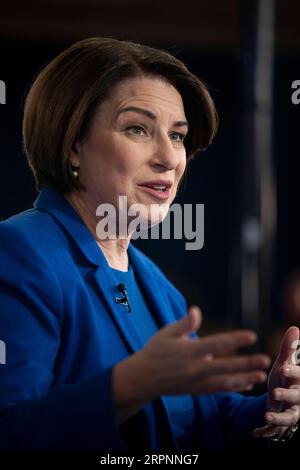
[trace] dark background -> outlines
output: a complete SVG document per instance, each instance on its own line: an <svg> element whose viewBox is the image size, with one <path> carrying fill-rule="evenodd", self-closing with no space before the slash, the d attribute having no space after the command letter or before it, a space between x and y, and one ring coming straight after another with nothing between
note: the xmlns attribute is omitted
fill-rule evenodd
<svg viewBox="0 0 300 470"><path fill-rule="evenodd" d="M205 203L205 244L201 251L185 251L183 241L151 240L134 242L155 261L186 297L188 304L196 303L202 307L207 331L243 325L240 287L240 242L242 178L242 169L247 141L244 130L245 116L245 90L251 55L247 24L253 21L256 2L232 0L165 1L107 0L68 0L44 2L33 1L2 2L0 17L0 79L5 81L7 90L6 105L0 105L0 149L1 161L0 184L0 218L4 219L31 206L36 196L33 179L22 151L21 125L24 96L35 75L53 57L75 41L92 36L108 36L120 39L139 41L151 45L165 48L177 55L195 73L206 82L215 101L220 120L219 132L212 146L193 161L189 170L187 184L179 191L178 203ZM271 283L272 295L271 308L269 313L270 325L275 330L285 323L282 290L288 274L300 267L299 179L300 107L291 103L291 83L300 77L300 36L299 29L300 3L295 0L277 0L276 4L273 106L273 159L277 183L277 208L278 222Z"/></svg>

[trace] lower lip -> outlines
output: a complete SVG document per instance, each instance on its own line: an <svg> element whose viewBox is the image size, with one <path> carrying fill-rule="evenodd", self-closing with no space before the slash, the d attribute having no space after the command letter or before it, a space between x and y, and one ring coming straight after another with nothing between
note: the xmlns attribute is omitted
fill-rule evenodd
<svg viewBox="0 0 300 470"><path fill-rule="evenodd" d="M146 192L160 200L167 200L170 196L171 192L171 188L170 187L165 189L165 191L159 191L146 186L139 186L139 188L140 188Z"/></svg>

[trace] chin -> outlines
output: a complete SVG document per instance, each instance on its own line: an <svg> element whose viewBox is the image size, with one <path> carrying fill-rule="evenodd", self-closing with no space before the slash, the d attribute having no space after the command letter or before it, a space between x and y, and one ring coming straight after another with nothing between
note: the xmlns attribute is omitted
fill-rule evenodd
<svg viewBox="0 0 300 470"><path fill-rule="evenodd" d="M157 205L154 212L149 209L147 214L140 214L141 217L139 219L141 226L142 229L147 229L159 224L165 219L168 213L169 207L162 207L158 205Z"/></svg>
<svg viewBox="0 0 300 470"><path fill-rule="evenodd" d="M148 226L149 228L158 224L162 223L163 221L166 217L168 213L169 207L168 208L167 212L165 209L161 211L160 211L158 216L149 218L148 221Z"/></svg>

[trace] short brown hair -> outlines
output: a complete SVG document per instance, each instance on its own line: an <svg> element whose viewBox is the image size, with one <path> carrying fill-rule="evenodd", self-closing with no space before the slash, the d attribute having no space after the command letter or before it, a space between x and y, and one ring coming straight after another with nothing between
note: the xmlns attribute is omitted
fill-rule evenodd
<svg viewBox="0 0 300 470"><path fill-rule="evenodd" d="M94 37L77 42L57 56L40 72L32 85L26 98L23 123L23 145L30 166L33 171L38 191L42 186L49 186L63 193L67 193L81 186L71 174L69 158L72 148L76 141L84 139L88 132L95 113L100 105L109 95L114 86L123 80L143 75L156 75L166 80L176 88L182 97L186 115L190 128L185 141L187 155L190 159L199 150L203 150L209 145L217 130L217 115L213 101L204 83L189 71L182 62L166 51L135 43L108 38Z"/></svg>

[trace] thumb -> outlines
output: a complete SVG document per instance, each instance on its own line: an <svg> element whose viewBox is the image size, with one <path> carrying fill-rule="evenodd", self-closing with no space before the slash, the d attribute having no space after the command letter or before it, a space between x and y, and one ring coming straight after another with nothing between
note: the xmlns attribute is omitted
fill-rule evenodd
<svg viewBox="0 0 300 470"><path fill-rule="evenodd" d="M289 328L288 328L283 337L280 347L279 359L283 364L285 361L292 362L293 357L293 354L296 352L299 341L299 330L297 327L293 326Z"/></svg>
<svg viewBox="0 0 300 470"><path fill-rule="evenodd" d="M164 335L179 337L177 336L187 335L192 332L198 330L202 322L202 316L200 308L197 306L191 306L188 310L188 314L181 319L171 324L164 327L162 331Z"/></svg>

